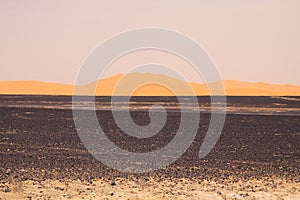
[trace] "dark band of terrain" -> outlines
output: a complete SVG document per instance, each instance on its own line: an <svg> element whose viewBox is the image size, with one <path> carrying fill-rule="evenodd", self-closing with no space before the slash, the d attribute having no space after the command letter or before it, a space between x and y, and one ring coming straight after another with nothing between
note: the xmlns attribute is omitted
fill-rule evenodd
<svg viewBox="0 0 300 200"><path fill-rule="evenodd" d="M299 180L300 152L300 116L260 115L241 115L231 114L227 115L225 125L221 136L217 144L205 159L198 159L198 153L209 124L210 114L202 113L197 135L193 143L178 161L163 169L143 174L122 173L109 168L97 161L84 147L76 131L71 110L55 109L17 108L1 107L0 130L0 177L1 181L32 180L59 179L79 179L88 181L98 178L113 179L117 177L137 177L146 178L150 176L158 179L173 178L192 178L222 180L230 177L236 179L263 178L276 176L288 179ZM97 111L101 126L111 140L121 148L134 152L144 152L155 151L168 143L175 136L180 120L180 112L169 111L166 125L157 135L146 139L137 139L122 132L114 122L111 111ZM151 122L147 111L134 111L130 113L137 124L144 125Z"/></svg>

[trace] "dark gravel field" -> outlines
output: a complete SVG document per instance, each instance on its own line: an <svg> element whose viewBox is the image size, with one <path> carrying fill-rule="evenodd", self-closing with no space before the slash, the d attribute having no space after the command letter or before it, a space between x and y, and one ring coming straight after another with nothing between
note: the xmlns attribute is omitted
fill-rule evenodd
<svg viewBox="0 0 300 200"><path fill-rule="evenodd" d="M107 167L96 160L84 147L76 131L71 110L56 109L0 107L0 180L3 182L21 180L30 180L41 181L47 179L77 179L89 181L99 178L111 180L117 177L146 179L150 177L158 179L172 178L203 179L210 179L221 181L229 177L239 180L247 180L253 178L267 178L278 177L290 180L299 181L300 175L300 116L268 115L246 115L228 114L222 134L214 149L203 159L198 159L198 152L209 124L210 114L202 113L197 135L194 142L181 158L171 165L163 169L143 174L122 173ZM100 123L109 138L118 146L129 151L138 152L146 152L158 149L165 145L174 137L180 121L180 112L168 112L168 118L166 124L159 134L147 139L140 139L134 138L122 132L115 124L110 111L98 111L97 115L102 119ZM147 124L149 117L146 111L135 111L130 114L139 125Z"/></svg>

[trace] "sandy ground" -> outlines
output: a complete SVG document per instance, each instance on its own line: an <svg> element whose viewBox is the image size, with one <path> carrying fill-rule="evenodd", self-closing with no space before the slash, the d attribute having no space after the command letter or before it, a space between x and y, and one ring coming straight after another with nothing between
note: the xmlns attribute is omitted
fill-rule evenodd
<svg viewBox="0 0 300 200"><path fill-rule="evenodd" d="M77 180L57 181L59 180L46 180L41 182L29 181L24 181L12 183L0 184L0 200L21 199L201 199L205 200L232 199L248 199L293 200L300 200L300 182L288 182L282 179L276 178L277 179L261 180L256 179L245 181L238 181L234 182L229 180L219 183L205 180L200 182L182 179L158 181L153 179L144 180L138 180L118 179L114 181L110 181L98 179L91 182L84 182Z"/></svg>

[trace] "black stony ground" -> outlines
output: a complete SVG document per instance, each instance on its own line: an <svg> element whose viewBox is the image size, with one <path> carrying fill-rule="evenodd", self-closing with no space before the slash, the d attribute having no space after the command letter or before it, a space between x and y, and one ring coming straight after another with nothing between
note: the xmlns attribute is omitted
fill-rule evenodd
<svg viewBox="0 0 300 200"><path fill-rule="evenodd" d="M0 111L0 182L24 180L32 180L41 181L47 179L79 179L88 181L99 178L111 180L117 177L148 179L146 178L153 177L159 180L167 178L210 179L221 181L229 177L240 180L241 179L282 177L286 179L300 181L300 116L289 116L237 115L233 114L227 115L225 125L221 137L212 151L203 159L198 159L198 153L210 119L210 114L201 114L200 126L194 142L178 161L163 169L143 174L122 173L107 167L96 160L84 147L76 131L71 110L22 108L8 108L2 107ZM102 119L101 124L110 139L117 145L130 151L144 152L158 149L170 141L176 132L180 121L180 112L169 112L167 123L160 133L148 139L137 139L123 133L115 124L110 111L98 111L98 116ZM147 112L131 112L133 118L139 125L147 124L149 117Z"/></svg>

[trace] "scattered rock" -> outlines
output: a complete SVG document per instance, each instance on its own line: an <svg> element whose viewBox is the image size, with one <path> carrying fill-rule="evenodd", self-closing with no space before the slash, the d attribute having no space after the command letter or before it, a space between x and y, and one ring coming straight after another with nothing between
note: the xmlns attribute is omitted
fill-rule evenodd
<svg viewBox="0 0 300 200"><path fill-rule="evenodd" d="M113 181L111 184L111 186L116 186L116 182Z"/></svg>
<svg viewBox="0 0 300 200"><path fill-rule="evenodd" d="M65 189L61 187L56 186L58 187L54 187L55 190L59 190L63 191Z"/></svg>
<svg viewBox="0 0 300 200"><path fill-rule="evenodd" d="M4 191L4 192L8 193L6 192L10 192L12 191L8 188L7 187Z"/></svg>

